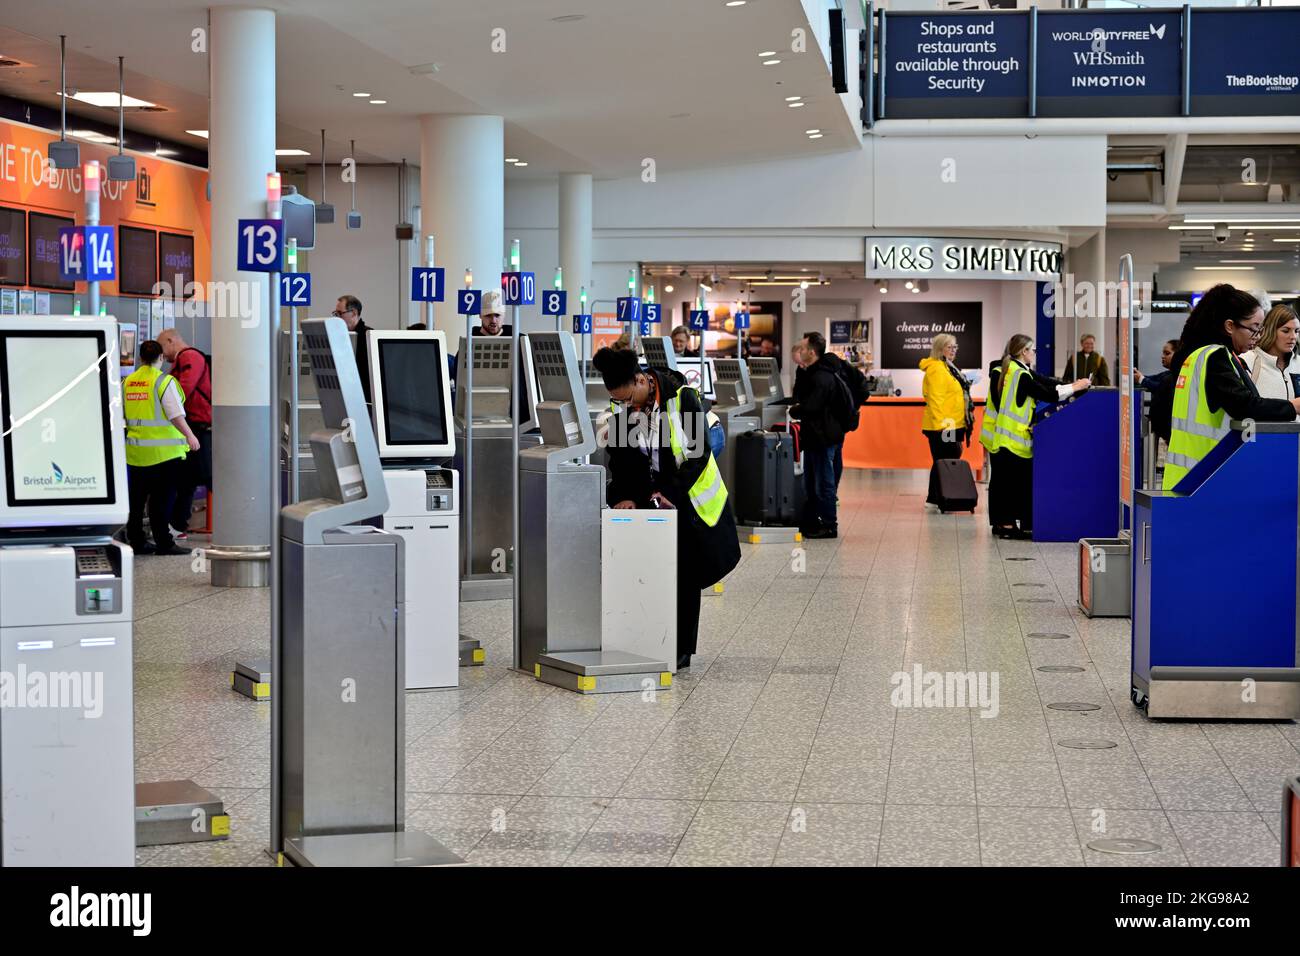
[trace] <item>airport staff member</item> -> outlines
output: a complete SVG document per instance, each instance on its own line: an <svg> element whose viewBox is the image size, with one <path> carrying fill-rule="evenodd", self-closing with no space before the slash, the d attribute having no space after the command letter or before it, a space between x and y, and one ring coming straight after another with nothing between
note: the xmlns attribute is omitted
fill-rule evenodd
<svg viewBox="0 0 1300 956"><path fill-rule="evenodd" d="M1063 378L1068 381L1074 377L1074 368L1080 368L1080 377L1088 377L1092 385L1102 387L1110 385L1109 371L1104 357L1095 350L1096 338L1091 334L1083 334L1080 339L1080 352L1068 359L1065 368Z"/></svg>
<svg viewBox="0 0 1300 956"><path fill-rule="evenodd" d="M1285 304L1278 304L1268 312L1258 343L1255 348L1243 356L1257 390L1262 397L1290 400L1300 395L1300 359L1295 352L1300 323L1295 311Z"/></svg>
<svg viewBox="0 0 1300 956"><path fill-rule="evenodd" d="M200 442L186 422L183 393L175 378L160 371L164 348L156 341L148 339L139 346L139 366L122 384L123 412L127 427L125 446L129 492L129 515L126 529L128 542L137 554L171 555L189 553L190 548L175 545L169 529L170 511L186 454L200 450ZM149 545L144 533L143 518L147 505L154 545Z"/></svg>
<svg viewBox="0 0 1300 956"><path fill-rule="evenodd" d="M371 403L371 389L369 371L368 327L361 318L363 306L357 296L345 295L338 298L332 316L343 319L349 331L356 333L355 357L364 397L367 404Z"/></svg>
<svg viewBox="0 0 1300 956"><path fill-rule="evenodd" d="M635 352L604 347L592 359L618 411L609 425L607 502L616 509L661 507L678 510L677 571L677 669L687 668L697 647L701 590L722 580L740 561L738 533L720 470L707 445L705 415L697 392L678 373L641 368Z"/></svg>
<svg viewBox="0 0 1300 956"><path fill-rule="evenodd" d="M1031 338L1023 333L1011 337L1004 352L999 375L990 382L990 408L986 408L985 432L989 431L988 420L992 406L997 408L991 436L993 465L988 494L989 519L995 535L1001 538L1029 538L1032 532L1033 500L1032 421L1036 403L1061 401L1091 386L1090 378L1080 378L1069 385L1041 375L1031 369L1034 351Z"/></svg>
<svg viewBox="0 0 1300 956"><path fill-rule="evenodd" d="M185 420L201 443L197 454L188 455L183 466L170 521L172 527L182 539L187 537L192 511L194 493L200 486L212 491L212 395L211 372L207 358L202 351L188 345L175 328L161 331L157 341L162 348L164 357L171 365L170 373L176 380L184 397Z"/></svg>
<svg viewBox="0 0 1300 956"><path fill-rule="evenodd" d="M1177 490L1178 482L1229 433L1229 420L1294 421L1300 411L1300 399L1262 398L1240 356L1251 349L1262 333L1265 316L1256 297L1225 283L1208 289L1189 315L1180 338L1182 345L1171 366L1179 370L1172 397L1171 432L1161 490Z"/></svg>

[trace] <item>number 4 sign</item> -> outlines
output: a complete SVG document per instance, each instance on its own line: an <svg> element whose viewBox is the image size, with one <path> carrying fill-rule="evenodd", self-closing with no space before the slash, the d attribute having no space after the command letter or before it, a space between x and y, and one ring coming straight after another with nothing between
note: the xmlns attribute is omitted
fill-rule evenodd
<svg viewBox="0 0 1300 956"><path fill-rule="evenodd" d="M282 272L284 247L283 236L283 224L281 220L240 219L238 223L237 271Z"/></svg>

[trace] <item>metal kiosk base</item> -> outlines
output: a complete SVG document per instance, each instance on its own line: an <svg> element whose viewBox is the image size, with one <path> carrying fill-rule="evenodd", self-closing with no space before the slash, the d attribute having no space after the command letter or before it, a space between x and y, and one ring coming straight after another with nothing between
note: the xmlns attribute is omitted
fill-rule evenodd
<svg viewBox="0 0 1300 956"><path fill-rule="evenodd" d="M460 589L460 601L467 602L498 600L512 600L514 595L512 577L508 574L492 574L473 574L462 577Z"/></svg>
<svg viewBox="0 0 1300 956"><path fill-rule="evenodd" d="M802 535L797 527L789 526L760 526L740 525L738 529L740 540L745 543L754 544L785 543L797 543L802 541Z"/></svg>
<svg viewBox="0 0 1300 956"><path fill-rule="evenodd" d="M271 683L270 662L264 659L247 662L236 662L235 670L231 673L231 688L237 692L256 701L269 701L271 693Z"/></svg>
<svg viewBox="0 0 1300 956"><path fill-rule="evenodd" d="M672 685L672 675L666 663L621 651L588 650L541 654L534 669L534 675L537 680L583 694L637 692L649 689L668 690Z"/></svg>
<svg viewBox="0 0 1300 956"><path fill-rule="evenodd" d="M1300 669L1274 668L1232 668L1155 666L1150 669L1150 682L1132 674L1131 699L1135 705L1142 708L1151 719L1220 719L1291 720L1300 719ZM1252 681L1251 694L1246 694L1247 680Z"/></svg>
<svg viewBox="0 0 1300 956"><path fill-rule="evenodd" d="M286 862L301 867L412 867L465 866L465 861L429 835L418 831L391 831L385 832L307 836L285 840L280 866Z"/></svg>
<svg viewBox="0 0 1300 956"><path fill-rule="evenodd" d="M136 847L228 840L230 832L230 819L220 798L188 779L135 784Z"/></svg>
<svg viewBox="0 0 1300 956"><path fill-rule="evenodd" d="M470 666L483 666L485 662L485 652L479 640L465 637L461 634L459 642L459 666L463 667Z"/></svg>

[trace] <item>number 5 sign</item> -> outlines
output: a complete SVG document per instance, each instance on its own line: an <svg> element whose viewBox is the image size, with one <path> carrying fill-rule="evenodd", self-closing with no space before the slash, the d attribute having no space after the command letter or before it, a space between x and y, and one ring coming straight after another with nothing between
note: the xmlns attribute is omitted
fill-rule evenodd
<svg viewBox="0 0 1300 956"><path fill-rule="evenodd" d="M237 271L282 272L284 247L283 236L283 224L281 220L240 219L238 223Z"/></svg>

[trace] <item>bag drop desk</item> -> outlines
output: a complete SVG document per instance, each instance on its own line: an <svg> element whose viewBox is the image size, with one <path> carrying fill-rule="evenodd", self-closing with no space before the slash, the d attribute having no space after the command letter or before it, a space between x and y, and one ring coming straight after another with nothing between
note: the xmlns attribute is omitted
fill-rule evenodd
<svg viewBox="0 0 1300 956"><path fill-rule="evenodd" d="M1051 542L1075 542L1082 538L1114 538L1119 530L1119 389L1112 387L1093 387L1062 404L1050 405L1033 427L1033 540Z"/></svg>
<svg viewBox="0 0 1300 956"><path fill-rule="evenodd" d="M1178 491L1135 491L1133 545L1132 700L1152 717L1179 718L1300 719L1300 612L1297 608L1297 555L1300 548L1300 423L1255 423L1247 441L1247 426L1235 421L1229 434L1184 478ZM1245 584L1240 592L1229 591L1227 582L1235 578ZM1250 558L1240 571L1233 561L1239 554Z"/></svg>

